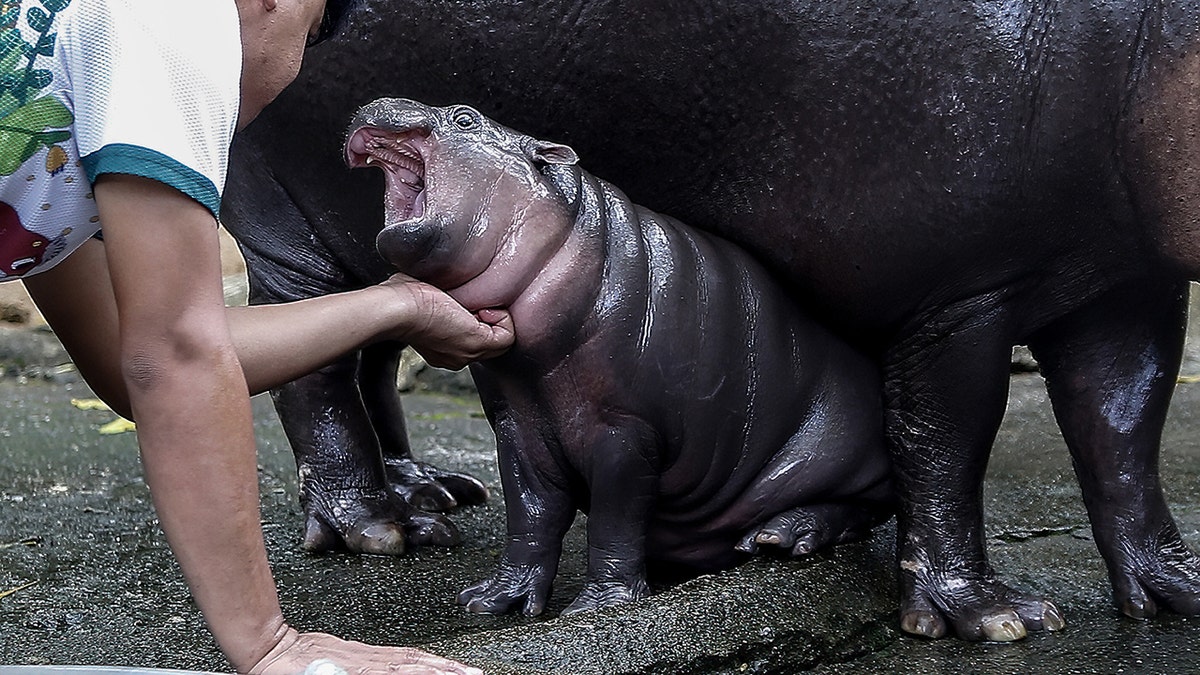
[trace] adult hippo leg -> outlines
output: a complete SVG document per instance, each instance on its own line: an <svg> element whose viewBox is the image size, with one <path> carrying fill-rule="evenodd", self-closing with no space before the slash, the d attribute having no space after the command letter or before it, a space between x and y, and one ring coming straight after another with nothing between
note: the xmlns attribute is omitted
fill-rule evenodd
<svg viewBox="0 0 1200 675"><path fill-rule="evenodd" d="M1027 629L1057 629L1063 624L1057 609L1047 601L1013 590L998 581L987 559L983 539L982 486L988 455L1006 407L1013 324L1004 297L997 294L968 298L923 315L885 354L885 419L901 501L898 546L901 590L900 625L907 632L933 638L944 636L951 629L964 639L1007 641L1025 637Z"/></svg>
<svg viewBox="0 0 1200 675"><path fill-rule="evenodd" d="M1071 452L1098 548L1106 562L1117 605L1124 614L1137 618L1154 617L1160 605L1189 616L1200 613L1200 558L1185 546L1163 496L1157 467L1161 432L1179 368L1186 323L1186 284L1145 284L1119 289L1039 332L1030 344L1044 372L1057 419Z"/></svg>
<svg viewBox="0 0 1200 675"><path fill-rule="evenodd" d="M357 353L272 391L274 402L295 455L301 482L301 502L305 517L304 548L315 551L343 548L354 552L397 555L404 552L406 543L451 545L460 541L456 528L444 517L415 510L389 487L380 450L354 376L360 366Z"/></svg>
<svg viewBox="0 0 1200 675"><path fill-rule="evenodd" d="M374 431L378 438L389 484L408 504L425 511L445 511L458 506L483 504L489 496L485 485L477 479L466 474L447 471L415 459L412 454L400 395L396 385L396 377L404 344L385 342L363 348L357 374L358 385Z"/></svg>

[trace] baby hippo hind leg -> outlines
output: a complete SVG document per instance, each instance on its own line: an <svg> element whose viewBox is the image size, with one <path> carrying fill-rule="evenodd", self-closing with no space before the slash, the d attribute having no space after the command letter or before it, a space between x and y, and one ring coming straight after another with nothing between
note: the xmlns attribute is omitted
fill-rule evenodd
<svg viewBox="0 0 1200 675"><path fill-rule="evenodd" d="M812 411L809 422L796 432L765 468L743 502L742 514L755 512L743 522L751 525L734 548L753 555L765 546L795 556L805 556L832 545L865 538L872 528L885 522L896 511L896 499L883 432L880 385L872 367L864 362L839 362L834 371L842 376L824 385L819 409Z"/></svg>
<svg viewBox="0 0 1200 675"><path fill-rule="evenodd" d="M738 551L751 554L759 553L762 547L774 547L793 556L805 556L832 545L862 539L868 536L871 529L890 518L891 510L881 505L862 503L831 502L797 507L783 512L769 519L763 524L753 528L740 540L736 547Z"/></svg>

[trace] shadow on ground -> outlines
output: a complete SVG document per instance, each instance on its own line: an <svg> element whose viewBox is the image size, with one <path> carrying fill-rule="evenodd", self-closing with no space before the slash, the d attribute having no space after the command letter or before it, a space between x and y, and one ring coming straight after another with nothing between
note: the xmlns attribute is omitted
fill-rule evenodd
<svg viewBox="0 0 1200 675"><path fill-rule="evenodd" d="M994 563L1009 583L1045 594L1057 602L1069 621L1066 630L1007 645L914 640L895 632L892 527L865 541L804 561L762 559L728 572L659 587L652 598L626 607L557 619L581 584L583 536L578 524L568 540L553 602L545 617L476 617L453 605L457 590L485 576L501 550L504 526L490 430L473 398L428 392L406 396L416 453L435 464L476 474L491 485L496 496L487 504L455 513L467 543L455 550L423 549L400 559L306 554L298 549L301 522L291 453L266 397L254 401L259 444L263 523L286 614L295 625L368 641L415 645L478 665L493 673L630 674L837 673L1159 673L1200 671L1200 622L1170 615L1148 623L1119 618L1110 605L1108 583L1094 548L1074 477L1039 376L1025 373L1013 377L1009 409L989 471L986 493L988 545ZM0 333L0 360L10 364L0 383L0 440L0 664L81 664L229 670L206 631L166 547L141 479L134 435L99 433L113 414L71 404L92 395L61 359L49 334L26 330ZM1188 542L1200 545L1200 384L1179 384L1161 459L1169 500ZM1185 370L1200 372L1200 360L1190 353Z"/></svg>

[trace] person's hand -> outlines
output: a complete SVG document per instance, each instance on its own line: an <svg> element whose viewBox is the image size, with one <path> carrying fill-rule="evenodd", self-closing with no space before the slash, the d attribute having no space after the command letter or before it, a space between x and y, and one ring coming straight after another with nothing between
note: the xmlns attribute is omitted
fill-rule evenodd
<svg viewBox="0 0 1200 675"><path fill-rule="evenodd" d="M511 315L502 309L484 309L473 314L444 292L434 287L402 274L395 274L381 285L398 293L406 309L394 338L410 345L431 365L442 368L459 369L472 362L498 356L510 348L515 338Z"/></svg>
<svg viewBox="0 0 1200 675"><path fill-rule="evenodd" d="M250 675L342 675L371 675L375 673L393 675L485 675L481 670L412 648L382 647L344 640L322 633L299 633L290 627L280 642L265 656L249 670Z"/></svg>

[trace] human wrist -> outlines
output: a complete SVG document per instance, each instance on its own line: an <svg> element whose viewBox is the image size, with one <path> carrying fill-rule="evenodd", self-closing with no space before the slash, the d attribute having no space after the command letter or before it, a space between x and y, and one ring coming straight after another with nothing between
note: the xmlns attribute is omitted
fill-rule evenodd
<svg viewBox="0 0 1200 675"><path fill-rule="evenodd" d="M246 673L254 675L264 672L275 661L299 640L299 632L287 624L280 615L270 627L254 639L248 641L239 655L226 651L227 657L238 673Z"/></svg>
<svg viewBox="0 0 1200 675"><path fill-rule="evenodd" d="M406 341L416 330L416 322L420 304L411 284L418 283L407 279L400 279L395 276L386 282L364 289L365 294L370 292L368 313L371 318L372 336L369 342L384 340L393 340Z"/></svg>

